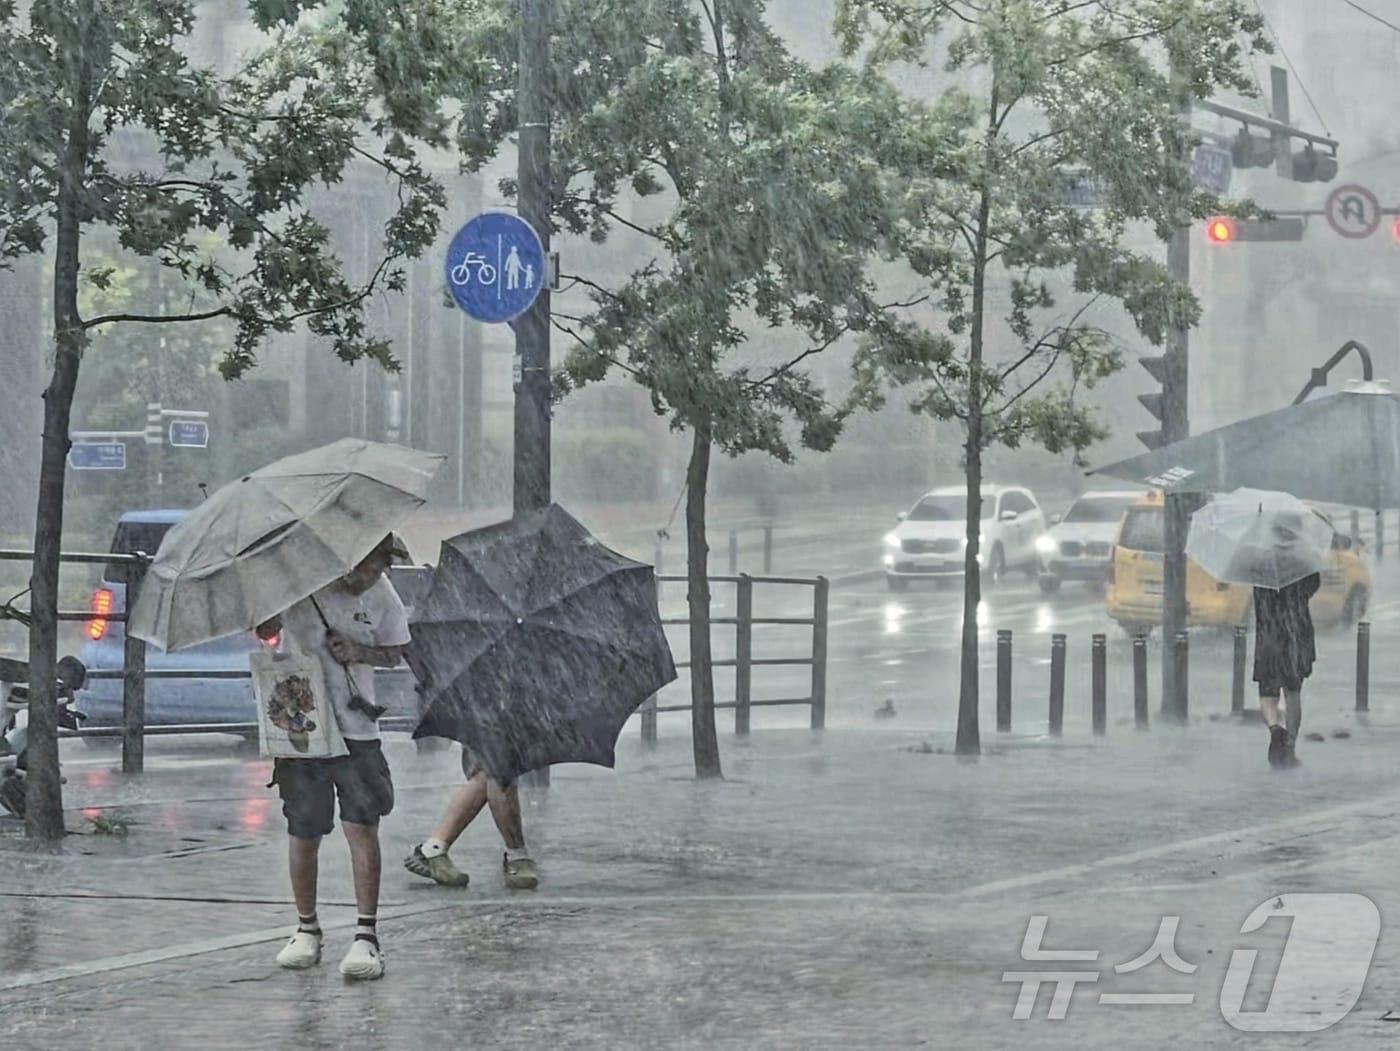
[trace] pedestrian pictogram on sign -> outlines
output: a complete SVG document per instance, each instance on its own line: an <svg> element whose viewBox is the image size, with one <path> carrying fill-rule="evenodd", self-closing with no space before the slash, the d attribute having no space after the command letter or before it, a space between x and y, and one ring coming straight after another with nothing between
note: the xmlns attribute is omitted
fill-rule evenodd
<svg viewBox="0 0 1400 1051"><path fill-rule="evenodd" d="M459 230L448 248L446 263L448 287L456 303L473 318L486 322L505 322L523 314L534 302L548 278L548 268L541 241L533 227L515 215L502 212L487 212L475 217Z"/></svg>
<svg viewBox="0 0 1400 1051"><path fill-rule="evenodd" d="M1378 199L1370 190L1358 185L1344 185L1332 191L1326 202L1325 212L1328 223L1339 235L1352 239L1362 239L1370 236L1379 228L1382 212Z"/></svg>

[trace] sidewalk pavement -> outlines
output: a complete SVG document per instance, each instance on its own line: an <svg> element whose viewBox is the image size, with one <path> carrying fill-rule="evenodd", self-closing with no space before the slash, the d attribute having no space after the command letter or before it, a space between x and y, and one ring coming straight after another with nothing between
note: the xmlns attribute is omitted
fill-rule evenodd
<svg viewBox="0 0 1400 1051"><path fill-rule="evenodd" d="M1378 718L1350 738L1303 744L1304 767L1284 775L1265 766L1262 730L1229 722L1061 739L987 734L981 759L955 759L948 739L894 731L768 731L722 741L727 781L694 782L686 739L668 739L649 752L632 736L619 743L618 770L558 767L551 789L527 793L526 829L543 873L538 892L509 892L502 885L499 841L485 814L453 852L474 883L456 892L416 881L398 866L458 779L455 749L421 756L402 738L388 744L400 802L382 829L386 864L380 927L389 965L385 980L368 987L347 986L334 970L354 924L346 851L337 833L323 851L321 916L328 930L326 962L312 973L283 973L270 962L292 921L281 819L261 760L230 761L220 745L158 748L140 780L113 774L110 757L65 756L73 835L54 853L29 848L10 824L0 838L0 1021L16 1046L145 1047L347 1046L366 1040L391 1048L441 1039L487 1047L1009 1047L1234 1046L1241 1037L1221 1020L1220 985L1246 915L1274 894L1316 891L1368 894L1383 916L1381 943L1359 1006L1320 1039L1346 1046L1390 1032L1400 951L1384 922L1397 913L1394 871L1400 860L1400 787L1394 774L1400 726ZM1042 991L1032 1020L1012 1020L1019 987L1002 974L1040 968L1102 972L1078 988L1065 1021L1046 1020L1051 994ZM1181 916L1177 950L1198 972L1113 973L1150 945L1163 915ZM1095 964L1025 964L1020 955L1029 920L1049 916L1045 947L1100 950ZM1193 992L1189 1006L1106 1006L1096 1000L1102 993ZM1273 922L1248 943L1261 949L1260 987L1288 932ZM126 836L95 835L89 817L128 822Z"/></svg>

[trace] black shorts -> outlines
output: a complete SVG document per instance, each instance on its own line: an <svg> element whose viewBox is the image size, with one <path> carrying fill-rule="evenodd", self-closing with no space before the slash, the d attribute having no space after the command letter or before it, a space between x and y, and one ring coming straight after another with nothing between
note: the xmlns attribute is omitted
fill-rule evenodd
<svg viewBox="0 0 1400 1051"><path fill-rule="evenodd" d="M497 779L490 773L467 745L463 744L461 752L461 763L464 776L469 780L484 772L491 780L495 781L503 788L510 788L513 781L501 781Z"/></svg>
<svg viewBox="0 0 1400 1051"><path fill-rule="evenodd" d="M278 786L289 834L301 839L317 839L333 831L335 801L338 796L341 822L372 826L393 810L394 794L390 771L379 741L346 740L349 755L325 759L276 759L272 781Z"/></svg>
<svg viewBox="0 0 1400 1051"><path fill-rule="evenodd" d="M1284 690L1296 693L1302 690L1303 681L1300 677L1291 679L1281 679L1261 680L1258 684L1260 697L1267 699L1277 698Z"/></svg>

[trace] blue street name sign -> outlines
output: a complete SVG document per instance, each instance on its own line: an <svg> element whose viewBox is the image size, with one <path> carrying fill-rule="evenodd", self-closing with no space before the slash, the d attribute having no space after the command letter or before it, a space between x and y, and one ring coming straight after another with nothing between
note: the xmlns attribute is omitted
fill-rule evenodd
<svg viewBox="0 0 1400 1051"><path fill-rule="evenodd" d="M69 466L75 470L96 470L121 471L126 469L126 444L118 441L106 442L78 441L72 443L69 454Z"/></svg>
<svg viewBox="0 0 1400 1051"><path fill-rule="evenodd" d="M1201 144L1195 148L1192 158L1192 179L1195 186L1222 195L1229 193L1233 166L1232 153L1227 149L1207 144Z"/></svg>
<svg viewBox="0 0 1400 1051"><path fill-rule="evenodd" d="M207 422L203 420L174 420L169 427L169 444L173 447L200 448L207 448L209 440L209 427Z"/></svg>
<svg viewBox="0 0 1400 1051"><path fill-rule="evenodd" d="M485 212L471 219L454 236L447 251L445 271L448 286L455 301L471 318L488 323L507 322L526 312L535 301L546 279L546 259L541 240L534 229L518 216L503 212Z"/></svg>

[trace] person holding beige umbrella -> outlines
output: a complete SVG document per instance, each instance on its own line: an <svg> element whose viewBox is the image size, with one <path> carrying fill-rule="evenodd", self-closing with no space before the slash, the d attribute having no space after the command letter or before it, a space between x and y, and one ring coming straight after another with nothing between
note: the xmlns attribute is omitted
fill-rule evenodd
<svg viewBox="0 0 1400 1051"><path fill-rule="evenodd" d="M385 971L376 928L381 866L377 823L393 806L393 780L380 747L373 667L396 665L410 634L404 606L383 573L402 544L389 531L426 501L428 486L444 457L390 445L348 439L274 463L219 489L166 534L133 609L129 629L133 635L170 651L251 629L266 639L282 633L301 656L314 657L308 678L322 680L339 750L303 758L277 758L273 773L288 824L290 877L300 924L276 959L281 967L306 969L320 962L322 937L316 912L319 844L333 826L335 799L351 854L359 925L339 970L349 979L374 979Z"/></svg>

